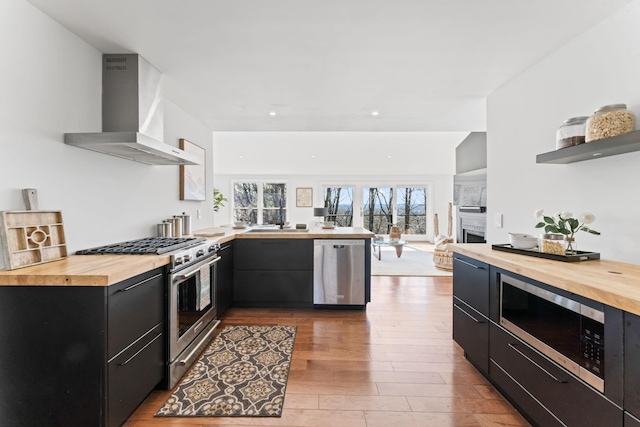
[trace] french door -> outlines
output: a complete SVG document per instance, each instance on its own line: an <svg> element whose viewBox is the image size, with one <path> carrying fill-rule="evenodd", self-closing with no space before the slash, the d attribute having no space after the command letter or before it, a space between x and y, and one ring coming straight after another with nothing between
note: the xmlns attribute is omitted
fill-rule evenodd
<svg viewBox="0 0 640 427"><path fill-rule="evenodd" d="M339 186L323 186L324 206L328 208L329 214L328 220L334 220L338 226L350 226L363 227L377 234L388 234L392 224L397 224L400 228L404 239L413 240L426 240L432 237L433 231L428 225L428 218L432 217L431 184L417 185L401 185L395 184L373 186L361 185Z"/></svg>

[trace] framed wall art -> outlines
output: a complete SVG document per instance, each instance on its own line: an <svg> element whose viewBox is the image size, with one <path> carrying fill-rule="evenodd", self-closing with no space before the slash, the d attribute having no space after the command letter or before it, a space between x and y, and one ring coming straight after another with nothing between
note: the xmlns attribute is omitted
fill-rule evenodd
<svg viewBox="0 0 640 427"><path fill-rule="evenodd" d="M296 188L296 207L312 207L313 203L312 192L312 188Z"/></svg>
<svg viewBox="0 0 640 427"><path fill-rule="evenodd" d="M206 153L205 149L185 139L180 139L180 149L197 156L200 160L200 165L180 165L180 200L202 201L206 201Z"/></svg>

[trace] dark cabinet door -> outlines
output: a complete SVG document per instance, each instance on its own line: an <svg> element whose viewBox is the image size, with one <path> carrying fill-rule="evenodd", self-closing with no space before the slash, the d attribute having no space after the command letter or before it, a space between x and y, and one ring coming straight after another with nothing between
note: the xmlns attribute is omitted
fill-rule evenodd
<svg viewBox="0 0 640 427"><path fill-rule="evenodd" d="M624 364L625 368L624 377L624 409L639 419L640 417L640 317L625 311L624 316Z"/></svg>
<svg viewBox="0 0 640 427"><path fill-rule="evenodd" d="M490 356L511 378L525 389L542 405L546 408L565 424L571 426L620 426L623 422L622 408L614 404L600 393L578 379L570 373L523 342L499 326L492 324L490 328ZM539 419L535 422L544 425Z"/></svg>
<svg viewBox="0 0 640 427"><path fill-rule="evenodd" d="M640 427L640 420L632 415L625 411L624 416L624 427Z"/></svg>
<svg viewBox="0 0 640 427"><path fill-rule="evenodd" d="M234 306L243 307L254 307L301 308L313 308L313 271L309 270L255 270L236 270L234 274Z"/></svg>
<svg viewBox="0 0 640 427"><path fill-rule="evenodd" d="M216 296L217 294L217 315L219 319L233 303L233 273L234 251L233 242L228 242L223 244L222 244L218 254L221 258L217 265Z"/></svg>
<svg viewBox="0 0 640 427"><path fill-rule="evenodd" d="M485 375L488 375L489 351L489 320L454 296L453 313L453 338L464 350L466 358L472 363Z"/></svg>
<svg viewBox="0 0 640 427"><path fill-rule="evenodd" d="M108 359L110 359L155 326L165 320L165 272L160 268L109 287L107 304L108 316Z"/></svg>
<svg viewBox="0 0 640 427"><path fill-rule="evenodd" d="M453 294L461 300L485 316L489 317L489 265L471 258L455 253L453 261Z"/></svg>
<svg viewBox="0 0 640 427"><path fill-rule="evenodd" d="M235 269L248 270L313 270L313 239L281 239L275 238L273 239L240 239L235 241L234 246L235 255L234 260Z"/></svg>
<svg viewBox="0 0 640 427"><path fill-rule="evenodd" d="M166 337L163 322L151 330L128 348L108 362L108 427L114 427L122 425L150 392L164 377L166 367L164 355Z"/></svg>
<svg viewBox="0 0 640 427"><path fill-rule="evenodd" d="M484 375L488 375L489 351L489 331L488 327L489 303L489 265L465 256L455 253L453 261L453 339L464 349L465 357L477 367Z"/></svg>

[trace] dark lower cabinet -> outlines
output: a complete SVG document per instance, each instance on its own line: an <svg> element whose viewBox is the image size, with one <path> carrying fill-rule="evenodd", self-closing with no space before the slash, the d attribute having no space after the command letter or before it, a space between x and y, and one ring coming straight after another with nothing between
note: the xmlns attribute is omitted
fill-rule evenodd
<svg viewBox="0 0 640 427"><path fill-rule="evenodd" d="M454 254L453 265L453 338L464 350L465 357L485 375L489 373L489 292L489 265L459 254Z"/></svg>
<svg viewBox="0 0 640 427"><path fill-rule="evenodd" d="M234 254L234 249L233 242L227 242L222 244L218 253L221 258L217 265L216 291L217 317L221 318L224 314L231 306L233 302L233 276Z"/></svg>
<svg viewBox="0 0 640 427"><path fill-rule="evenodd" d="M637 418L640 418L640 316L629 313L624 313L624 364L625 368L624 375L624 409Z"/></svg>
<svg viewBox="0 0 640 427"><path fill-rule="evenodd" d="M165 274L162 268L135 277L109 287L61 286L0 286L0 426L119 426L125 421L156 385L163 381L166 347L164 320Z"/></svg>
<svg viewBox="0 0 640 427"><path fill-rule="evenodd" d="M625 411L624 414L624 427L640 427L640 420L629 413Z"/></svg>
<svg viewBox="0 0 640 427"><path fill-rule="evenodd" d="M275 239L240 239L235 241L234 246L233 291L233 305L237 307L290 308L313 308L313 239Z"/></svg>
<svg viewBox="0 0 640 427"><path fill-rule="evenodd" d="M600 393L587 385L516 337L496 324L490 324L490 356L492 363L491 378L503 387L505 374L514 382L522 388L544 408L564 424L570 426L623 426L623 410ZM546 425L548 421L546 415L541 419L536 419L542 412L538 410L528 414L537 425ZM494 364L497 369L493 369Z"/></svg>
<svg viewBox="0 0 640 427"><path fill-rule="evenodd" d="M522 385L515 381L511 375L494 360L491 359L489 365L489 374L492 381L497 387L520 412L531 422L535 425L547 427L564 426L551 412L538 401L532 397Z"/></svg>
<svg viewBox="0 0 640 427"><path fill-rule="evenodd" d="M489 320L481 314L454 296L453 313L453 321L455 326L453 329L453 338L464 350L465 356L474 366L484 374L488 376L489 368Z"/></svg>

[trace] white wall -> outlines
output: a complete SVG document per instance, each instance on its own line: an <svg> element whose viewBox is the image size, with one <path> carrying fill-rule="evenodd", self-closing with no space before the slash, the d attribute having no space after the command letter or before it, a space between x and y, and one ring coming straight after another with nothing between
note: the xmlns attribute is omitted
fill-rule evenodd
<svg viewBox="0 0 640 427"><path fill-rule="evenodd" d="M308 223L313 220L312 208L295 208L295 187L313 187L314 206L323 206L321 189L323 185L411 185L428 184L432 189L433 211L429 212L428 237L433 238L433 213L437 213L440 221L440 232L445 234L448 203L452 201L453 189L452 177L455 172L455 147L469 134L457 132L435 133L408 132L400 133L353 132L261 132L235 133L222 132L214 134L214 186L222 191L228 198L232 193L232 182L236 180L268 178L286 180L289 190L289 220L293 223ZM215 224L224 224L232 221L230 208L228 204L215 215Z"/></svg>
<svg viewBox="0 0 640 427"><path fill-rule="evenodd" d="M508 243L507 231L537 233L534 210L543 209L550 214L560 211L570 211L577 215L589 211L598 217L591 227L601 232L601 237L581 232L577 235L578 249L600 252L602 257L636 264L640 263L640 228L637 221L640 204L638 193L640 178L640 152L563 165L535 164L535 155L555 149L555 130L569 117L589 115L599 106L615 103L626 103L640 120L640 1L636 0L488 96L488 241L492 243ZM504 228L498 229L493 226L494 213L504 213Z"/></svg>
<svg viewBox="0 0 640 427"><path fill-rule="evenodd" d="M214 218L210 199L206 202L179 202L179 166L150 166L66 145L62 142L64 132L96 132L101 130L101 53L97 51L23 0L3 0L0 4L0 45L4 56L0 73L0 210L24 210L21 188L34 188L38 190L40 210L62 210L68 251L154 235L156 222L184 211L191 213L195 229L210 226ZM165 99L165 143L177 146L179 138L186 138L211 152L212 142L210 130ZM213 175L211 163L207 169L208 189L212 189ZM203 218L197 221L195 213L198 208L202 209Z"/></svg>

